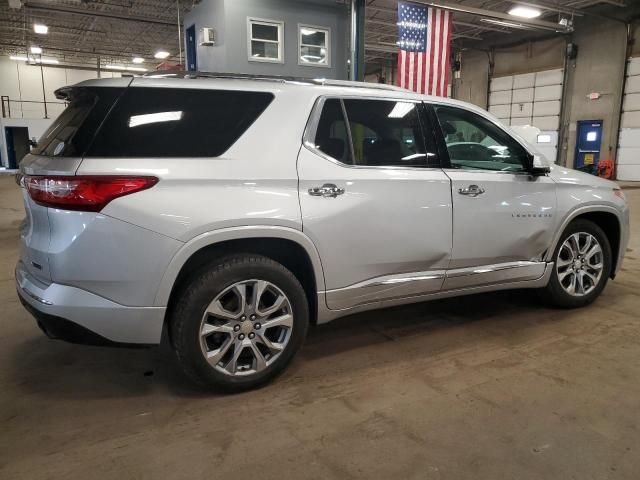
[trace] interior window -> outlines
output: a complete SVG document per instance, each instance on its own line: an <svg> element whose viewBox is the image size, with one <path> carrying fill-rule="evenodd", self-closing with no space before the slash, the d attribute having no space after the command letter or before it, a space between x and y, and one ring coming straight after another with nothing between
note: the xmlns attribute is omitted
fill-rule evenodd
<svg viewBox="0 0 640 480"><path fill-rule="evenodd" d="M436 156L427 152L420 124L417 105L412 102L344 99L344 103L352 138L354 159L353 164L367 166L399 166L422 167L428 166L427 158Z"/></svg>
<svg viewBox="0 0 640 480"><path fill-rule="evenodd" d="M347 130L341 103L339 99L330 99L325 101L323 109L318 125L316 133L315 144L316 148L331 157L345 164L352 164L351 153L349 143Z"/></svg>
<svg viewBox="0 0 640 480"><path fill-rule="evenodd" d="M440 106L435 108L437 115L446 143L452 168L477 169L496 171L508 171L517 172L524 171L528 154L525 149L505 132L487 119L475 113L460 108Z"/></svg>

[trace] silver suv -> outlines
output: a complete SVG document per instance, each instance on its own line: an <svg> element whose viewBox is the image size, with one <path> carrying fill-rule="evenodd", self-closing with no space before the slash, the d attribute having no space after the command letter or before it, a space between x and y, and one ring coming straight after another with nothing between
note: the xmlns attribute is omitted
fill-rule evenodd
<svg viewBox="0 0 640 480"><path fill-rule="evenodd" d="M84 343L158 344L166 334L186 373L200 384L236 391L261 385L283 370L303 343L309 325L361 311L445 297L512 288L537 288L547 302L560 307L579 307L591 303L620 268L628 239L628 211L623 192L612 182L547 163L526 143L485 111L463 102L419 95L393 87L335 81L261 78L193 73L87 81L56 92L69 105L20 165L27 217L21 231L23 250L15 272L19 297L48 336Z"/></svg>

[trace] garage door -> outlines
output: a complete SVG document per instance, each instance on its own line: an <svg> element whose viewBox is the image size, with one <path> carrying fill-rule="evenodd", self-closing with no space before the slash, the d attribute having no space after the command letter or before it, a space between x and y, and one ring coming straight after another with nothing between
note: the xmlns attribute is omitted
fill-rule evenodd
<svg viewBox="0 0 640 480"><path fill-rule="evenodd" d="M525 74L492 78L490 84L489 111L507 125L513 126L532 125L540 129L541 133L537 147L551 161L556 161L557 153L557 142L560 119L563 77L563 69L554 69Z"/></svg>
<svg viewBox="0 0 640 480"><path fill-rule="evenodd" d="M627 70L627 76L623 102L623 111L620 131L617 158L617 179L621 180L640 181L640 57L630 58Z"/></svg>

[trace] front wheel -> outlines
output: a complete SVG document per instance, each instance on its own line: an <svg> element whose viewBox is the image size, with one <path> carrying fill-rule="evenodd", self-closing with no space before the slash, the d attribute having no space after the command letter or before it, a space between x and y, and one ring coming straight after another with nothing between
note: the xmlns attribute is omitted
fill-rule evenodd
<svg viewBox="0 0 640 480"><path fill-rule="evenodd" d="M282 265L268 258L255 255L237 255L219 260L192 276L171 314L171 335L174 349L185 373L198 384L229 391L239 391L257 387L267 382L283 371L304 341L309 323L308 302L303 288L295 276Z"/></svg>
<svg viewBox="0 0 640 480"><path fill-rule="evenodd" d="M546 288L542 290L543 299L553 306L564 308L573 308L587 305L594 301L605 287L611 272L612 262L611 248L607 236L601 228L589 220L576 220L569 225L562 235L554 253L554 266L550 281Z"/></svg>

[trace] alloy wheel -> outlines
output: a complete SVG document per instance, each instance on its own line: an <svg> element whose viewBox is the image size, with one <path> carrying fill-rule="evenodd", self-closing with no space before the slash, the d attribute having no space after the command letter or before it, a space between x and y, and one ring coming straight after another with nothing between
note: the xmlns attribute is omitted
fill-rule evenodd
<svg viewBox="0 0 640 480"><path fill-rule="evenodd" d="M584 232L577 232L569 236L564 242L559 250L556 262L556 269L559 283L566 292L573 296L584 296L592 292L598 285L602 276L604 265L603 249L597 239L591 234Z"/></svg>
<svg viewBox="0 0 640 480"><path fill-rule="evenodd" d="M228 375L235 376L255 374L263 370L273 363L282 353L290 340L293 327L293 314L291 304L286 295L276 285L264 280L252 279L235 283L224 290L214 298L207 307L203 316L200 329L200 343L202 352L208 363L218 371Z"/></svg>

